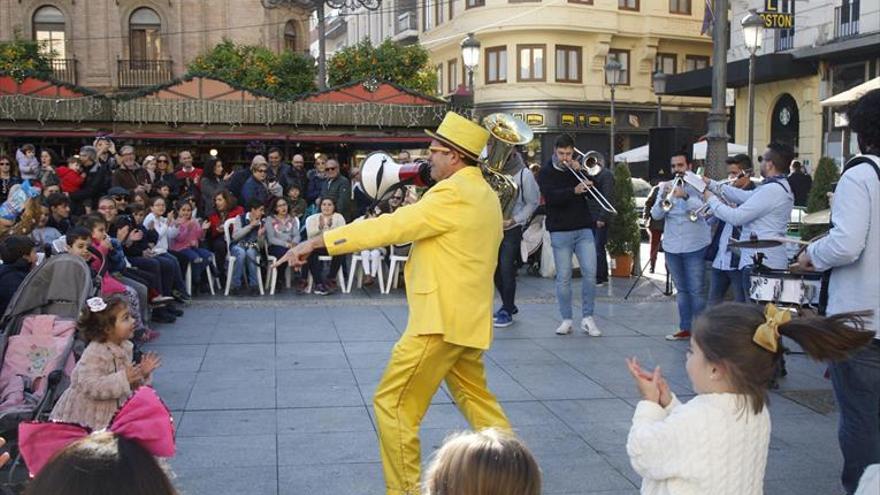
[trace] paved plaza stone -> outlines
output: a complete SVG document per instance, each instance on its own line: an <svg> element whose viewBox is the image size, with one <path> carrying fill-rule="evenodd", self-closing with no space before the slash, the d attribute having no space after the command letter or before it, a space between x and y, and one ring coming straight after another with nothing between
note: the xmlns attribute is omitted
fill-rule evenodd
<svg viewBox="0 0 880 495"><path fill-rule="evenodd" d="M161 353L163 365L155 374L154 385L173 412L177 425L178 454L171 462L178 488L187 495L247 494L252 495L368 495L384 493L371 399L392 347L406 323L407 310L401 290L385 296L371 289L323 297L285 292L272 297L231 299L221 297L196 300L176 324L162 327L162 337L148 348ZM558 323L552 280L521 275L518 298L520 312L513 327L496 330L494 343L485 360L490 388L498 396L515 429L535 453L544 474L545 494L636 494L641 480L629 465L624 445L638 395L624 364L624 356L637 355L647 368L660 364L674 391L685 401L693 395L684 367L686 342L666 342L663 336L675 328L675 305L647 282L640 285L627 302L622 298L633 281L617 280L599 290L596 319L605 336L594 339L579 332L562 338L553 333ZM839 493L838 475L842 462L836 439L837 419L823 367L800 355L787 356L789 374L771 395L772 437L765 485L767 494ZM468 427L445 389L439 389L420 430L425 463L448 434Z"/></svg>

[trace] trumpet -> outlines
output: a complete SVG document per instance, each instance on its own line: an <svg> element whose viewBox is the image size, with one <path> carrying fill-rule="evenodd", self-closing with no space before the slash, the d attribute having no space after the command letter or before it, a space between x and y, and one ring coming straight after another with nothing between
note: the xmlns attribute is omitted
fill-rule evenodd
<svg viewBox="0 0 880 495"><path fill-rule="evenodd" d="M586 190L597 204L605 211L611 214L617 214L618 212L606 197L593 185L588 185ZM587 182L592 182L583 171L575 169L566 165L569 170L578 180L581 184L585 184ZM587 156L594 152L585 153L574 147L575 152L583 157L584 161L586 161Z"/></svg>
<svg viewBox="0 0 880 495"><path fill-rule="evenodd" d="M695 222L702 217L708 217L709 209L709 204L706 203L697 209L689 211L688 215L690 221ZM729 178L718 182L718 194L723 202L728 203L720 187L724 185L728 185L738 180L746 175L743 171L735 177Z"/></svg>
<svg viewBox="0 0 880 495"><path fill-rule="evenodd" d="M673 207L672 200L674 196L674 191L676 187L682 187L684 183L682 176L677 174L671 183L671 187L669 188L669 192L665 195L663 200L661 202L661 207L664 212L669 212Z"/></svg>

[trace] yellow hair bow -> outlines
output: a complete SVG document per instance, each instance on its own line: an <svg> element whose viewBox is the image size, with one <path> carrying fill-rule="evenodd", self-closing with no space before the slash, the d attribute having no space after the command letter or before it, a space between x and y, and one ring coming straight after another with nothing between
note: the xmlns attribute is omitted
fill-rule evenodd
<svg viewBox="0 0 880 495"><path fill-rule="evenodd" d="M780 340L779 326L789 322L791 319L791 313L785 309L781 310L772 304L767 304L764 313L766 321L757 328L753 337L754 342L763 348L773 353L777 353L779 338Z"/></svg>

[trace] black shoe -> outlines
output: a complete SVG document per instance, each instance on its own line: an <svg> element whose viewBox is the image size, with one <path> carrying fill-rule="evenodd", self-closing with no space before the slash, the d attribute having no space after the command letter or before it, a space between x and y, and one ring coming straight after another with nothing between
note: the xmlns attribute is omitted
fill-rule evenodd
<svg viewBox="0 0 880 495"><path fill-rule="evenodd" d="M183 303L187 303L191 302L192 298L189 294L177 290L173 290L172 295L177 302Z"/></svg>
<svg viewBox="0 0 880 495"><path fill-rule="evenodd" d="M248 290L248 295L252 296L256 296L260 294L260 292L258 287L249 287Z"/></svg>
<svg viewBox="0 0 880 495"><path fill-rule="evenodd" d="M179 317L184 315L184 311L173 305L170 305L163 309L175 317Z"/></svg>
<svg viewBox="0 0 880 495"><path fill-rule="evenodd" d="M240 296L245 294L245 288L243 287L233 287L230 291L230 295L235 296Z"/></svg>
<svg viewBox="0 0 880 495"><path fill-rule="evenodd" d="M177 320L173 315L165 311L156 310L152 312L151 319L152 323L159 323L168 324L173 323Z"/></svg>

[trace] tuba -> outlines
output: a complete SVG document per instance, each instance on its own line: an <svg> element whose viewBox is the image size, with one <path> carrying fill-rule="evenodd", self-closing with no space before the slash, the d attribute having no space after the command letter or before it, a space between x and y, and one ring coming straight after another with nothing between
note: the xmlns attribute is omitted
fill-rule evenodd
<svg viewBox="0 0 880 495"><path fill-rule="evenodd" d="M517 186L510 177L522 169L524 165L521 160L514 163L509 163L509 159L515 146L525 144L533 140L533 130L524 122L504 113L493 113L483 119L482 124L490 133L490 137L481 166L484 178L498 196L505 221L511 217L514 204L517 193Z"/></svg>

